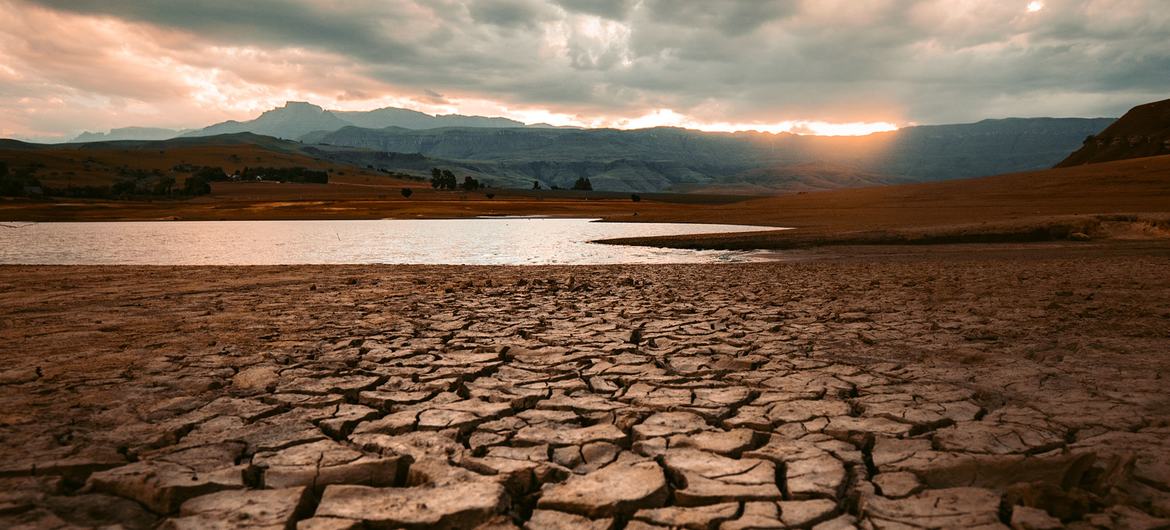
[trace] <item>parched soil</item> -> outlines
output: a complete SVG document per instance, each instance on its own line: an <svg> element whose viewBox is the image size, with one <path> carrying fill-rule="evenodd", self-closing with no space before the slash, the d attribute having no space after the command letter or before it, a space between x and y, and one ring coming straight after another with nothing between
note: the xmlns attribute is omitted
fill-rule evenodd
<svg viewBox="0 0 1170 530"><path fill-rule="evenodd" d="M1060 528L1163 527L1170 521L1170 246L1148 242L1123 244L854 249L845 257L821 251L786 255L790 262L729 265L566 267L0 267L0 526L46 528L120 523L127 528L269 527L274 528L822 528Z"/></svg>

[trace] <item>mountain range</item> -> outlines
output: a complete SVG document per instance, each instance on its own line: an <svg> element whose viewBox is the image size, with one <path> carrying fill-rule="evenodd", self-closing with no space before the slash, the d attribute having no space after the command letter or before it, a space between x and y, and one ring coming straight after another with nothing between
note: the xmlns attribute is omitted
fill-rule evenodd
<svg viewBox="0 0 1170 530"><path fill-rule="evenodd" d="M131 140L165 140L183 135L192 131L188 129L181 130L161 128L139 127L114 128L107 133L97 132L83 132L71 141L77 143Z"/></svg>
<svg viewBox="0 0 1170 530"><path fill-rule="evenodd" d="M306 102L288 101L284 106L265 111L256 119L245 121L230 120L198 129L187 129L179 130L159 128L135 127L116 128L107 133L95 132L84 132L73 139L70 143L128 140L162 140L183 136L190 137L249 132L285 139L295 139L310 132L335 130L342 127L353 126L374 128L399 127L410 129L426 129L442 127L552 127L545 124L527 125L521 122L501 117L467 116L454 114L448 115L432 115L413 110L389 107L368 111L332 111Z"/></svg>
<svg viewBox="0 0 1170 530"><path fill-rule="evenodd" d="M632 130L559 128L543 124L529 125L507 118L453 115L431 115L406 109L386 108L363 112L331 111L307 102L289 102L248 121L229 121L190 131L136 128L117 129L106 134L86 133L78 141L157 139L168 136L195 137L248 133L301 142L321 157L391 171L426 173L428 163L504 187L531 187L534 181L545 187L568 187L581 176L590 179L595 189L617 191L698 191L732 193L775 193L952 179L1049 168L1114 122L1112 118L1008 118L966 124L919 126L865 136L835 137L749 132L724 133L665 127Z"/></svg>
<svg viewBox="0 0 1170 530"><path fill-rule="evenodd" d="M394 127L379 129L345 127L331 132L319 131L299 137L303 143L402 153L415 153L456 163L460 169L503 186L525 186L536 180L546 186L568 187L579 177L588 177L596 189L620 191L685 191L699 189L711 192L757 192L802 191L972 177L1049 168L1083 143L1084 138L1108 126L1113 119L1049 118L1020 119L1016 118L957 125L907 127L896 131L857 137L835 137L749 132L717 133L667 127L633 130L600 129L448 128L417 130Z"/></svg>
<svg viewBox="0 0 1170 530"><path fill-rule="evenodd" d="M304 135L319 131L331 131L350 126L376 128L397 127L409 129L429 129L441 127L495 128L510 127L525 127L524 123L505 118L455 115L432 115L412 110L396 108L385 108L368 111L330 111L310 103L289 101L284 106L264 112L256 119L244 122L227 121L187 133L183 136L207 136L248 132L284 139L296 139Z"/></svg>

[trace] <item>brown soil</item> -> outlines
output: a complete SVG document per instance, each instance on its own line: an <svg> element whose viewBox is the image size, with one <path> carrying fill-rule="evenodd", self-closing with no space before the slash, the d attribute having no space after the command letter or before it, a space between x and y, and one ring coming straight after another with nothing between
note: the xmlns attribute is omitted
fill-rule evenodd
<svg viewBox="0 0 1170 530"><path fill-rule="evenodd" d="M1170 248L1158 241L1072 244L857 248L842 256L825 250L789 252L792 262L732 265L573 267L0 267L0 485L0 527L121 524L143 529L168 516L177 528L245 518L257 525L350 528L361 518L374 527L474 527L483 523L648 528L688 522L699 527L917 526L1046 527L1065 523L1079 528L1156 527L1170 519L1170 356Z"/></svg>

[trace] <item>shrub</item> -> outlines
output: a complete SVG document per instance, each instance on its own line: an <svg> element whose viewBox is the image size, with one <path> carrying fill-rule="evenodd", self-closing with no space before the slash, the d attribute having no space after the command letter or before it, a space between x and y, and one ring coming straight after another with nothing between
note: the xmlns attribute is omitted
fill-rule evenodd
<svg viewBox="0 0 1170 530"><path fill-rule="evenodd" d="M641 197L640 195L635 193L636 194L631 194L630 199L634 202L639 202L641 201Z"/></svg>
<svg viewBox="0 0 1170 530"><path fill-rule="evenodd" d="M211 190L211 185L209 181L203 177L196 174L186 179L184 183L184 194L194 196L210 194Z"/></svg>
<svg viewBox="0 0 1170 530"><path fill-rule="evenodd" d="M589 191L593 190L592 185L588 178L584 177L579 177L573 185L572 189L580 191Z"/></svg>
<svg viewBox="0 0 1170 530"><path fill-rule="evenodd" d="M413 194L413 190L409 188L402 188L401 191L401 195L405 198L409 199L412 195Z"/></svg>

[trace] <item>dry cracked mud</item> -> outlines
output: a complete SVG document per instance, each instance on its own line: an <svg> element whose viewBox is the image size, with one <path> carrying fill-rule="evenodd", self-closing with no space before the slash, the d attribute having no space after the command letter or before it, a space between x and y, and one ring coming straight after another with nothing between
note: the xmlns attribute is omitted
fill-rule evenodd
<svg viewBox="0 0 1170 530"><path fill-rule="evenodd" d="M1061 249L948 253L912 250L794 263L727 265L574 267L0 267L0 526L8 528L299 528L628 528L1164 528L1170 525L1170 305L1170 249L1144 248L1085 252Z"/></svg>

